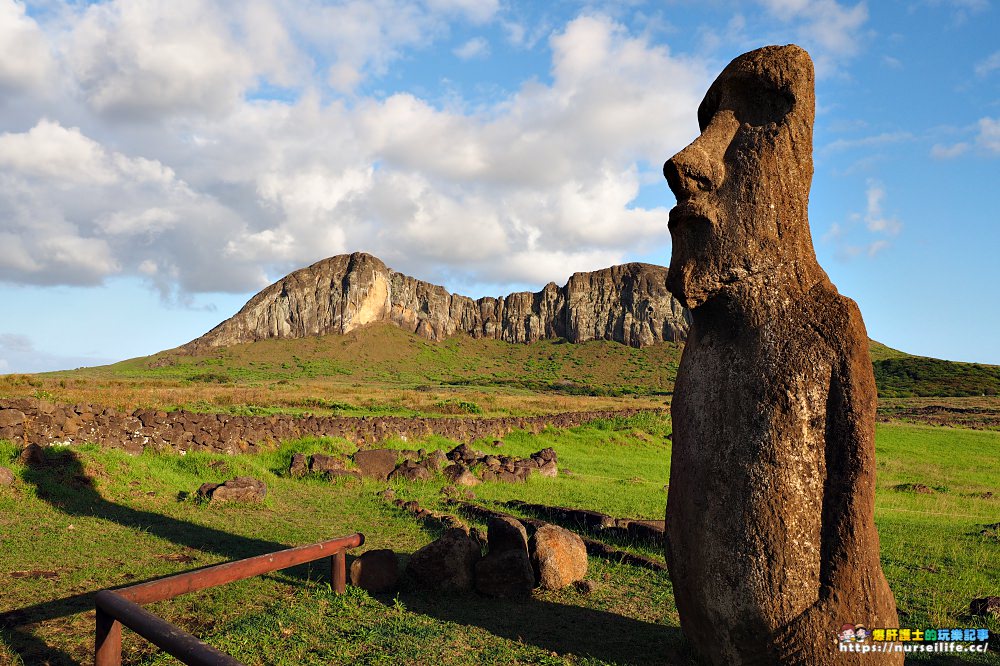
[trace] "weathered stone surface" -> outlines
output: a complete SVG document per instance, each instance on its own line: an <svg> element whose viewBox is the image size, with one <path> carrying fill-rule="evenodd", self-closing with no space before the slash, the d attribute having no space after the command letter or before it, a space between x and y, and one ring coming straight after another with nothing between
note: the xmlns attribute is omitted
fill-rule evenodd
<svg viewBox="0 0 1000 666"><path fill-rule="evenodd" d="M388 476L389 480L403 480L407 481L426 480L433 478L433 474L425 465L413 463L412 461L407 461L407 463L399 466Z"/></svg>
<svg viewBox="0 0 1000 666"><path fill-rule="evenodd" d="M463 592L471 590L474 584L474 568L481 556L480 546L464 529L452 528L445 531L441 537L414 553L409 560L406 570L418 585L430 589L447 592Z"/></svg>
<svg viewBox="0 0 1000 666"><path fill-rule="evenodd" d="M541 527L533 534L529 543L531 562L536 572L539 585L545 589L554 590L560 589L581 580L586 576L588 564L586 547L581 537L566 529L555 525L547 524Z"/></svg>
<svg viewBox="0 0 1000 666"><path fill-rule="evenodd" d="M389 449L360 450L354 454L353 459L356 466L364 477L386 480L389 474L397 467L398 451Z"/></svg>
<svg viewBox="0 0 1000 666"><path fill-rule="evenodd" d="M456 486L472 487L481 483L480 479L475 476L464 464L456 463L446 467L443 471L444 475Z"/></svg>
<svg viewBox="0 0 1000 666"><path fill-rule="evenodd" d="M350 569L351 584L372 593L381 593L393 591L399 584L399 563L395 552L389 549L368 550L352 562Z"/></svg>
<svg viewBox="0 0 1000 666"><path fill-rule="evenodd" d="M309 466L306 455L301 453L294 453L291 459L289 469L289 474L294 477L301 477L305 475L309 472Z"/></svg>
<svg viewBox="0 0 1000 666"><path fill-rule="evenodd" d="M22 464L29 466L39 466L45 464L46 461L44 453L42 449L39 445L33 443L28 445L20 452L19 459Z"/></svg>
<svg viewBox="0 0 1000 666"><path fill-rule="evenodd" d="M528 536L524 525L516 519L505 517L490 517L487 524L488 545L490 553L498 553L510 550L522 550L527 553Z"/></svg>
<svg viewBox="0 0 1000 666"><path fill-rule="evenodd" d="M206 497L213 503L238 502L260 502L264 500L267 491L264 482L252 477L236 477L222 484L207 483L202 485L197 492L198 496Z"/></svg>
<svg viewBox="0 0 1000 666"><path fill-rule="evenodd" d="M345 469L345 463L343 459L337 456L333 456L324 454L313 454L310 459L309 470L313 473L324 473L336 470L339 471Z"/></svg>
<svg viewBox="0 0 1000 666"><path fill-rule="evenodd" d="M511 549L498 552L491 551L475 565L475 587L478 592L491 597L508 598L528 595L535 586L535 578L527 550L523 549Z"/></svg>
<svg viewBox="0 0 1000 666"><path fill-rule="evenodd" d="M21 411L16 409L5 409L0 411L0 428L3 428L15 426L23 424L26 415Z"/></svg>
<svg viewBox="0 0 1000 666"><path fill-rule="evenodd" d="M702 135L664 165L664 174L679 203L669 212L672 252L668 281L671 291L692 313L693 321L680 365L672 403L673 443L667 514L667 558L682 629L701 655L712 664L902 664L903 654L839 653L830 629L846 621L863 621L871 627L899 627L894 600L880 567L878 537L873 521L875 388L866 332L856 304L838 293L816 261L806 215L812 170L813 68L809 55L796 46L762 48L734 59L713 83L697 112Z"/></svg>
<svg viewBox="0 0 1000 666"><path fill-rule="evenodd" d="M10 486L15 482L16 478L12 471L5 467L0 467L0 486Z"/></svg>
<svg viewBox="0 0 1000 666"><path fill-rule="evenodd" d="M368 323L387 322L435 341L459 333L520 343L560 337L576 342L605 338L640 348L664 340L684 340L688 326L687 315L667 289L665 268L648 264L632 263L573 275L563 288L551 283L537 293L519 292L500 298L488 297L474 300L393 271L377 258L361 252L326 259L294 272L258 293L234 316L183 348L191 351L273 338L297 338L330 333L344 334Z"/></svg>

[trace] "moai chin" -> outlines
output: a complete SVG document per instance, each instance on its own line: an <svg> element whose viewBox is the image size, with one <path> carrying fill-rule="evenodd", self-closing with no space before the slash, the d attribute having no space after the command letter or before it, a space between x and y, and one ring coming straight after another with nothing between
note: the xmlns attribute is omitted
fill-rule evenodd
<svg viewBox="0 0 1000 666"><path fill-rule="evenodd" d="M863 624L868 629L899 626L895 602L880 566L878 535L874 523L876 390L863 320L855 302L839 294L817 262L808 225L807 208L812 172L812 132L815 105L813 65L806 51L791 45L765 47L737 57L715 80L697 111L702 135L664 164L664 174L678 201L668 217L673 246L667 284L674 295L691 311L693 322L682 357L672 402L673 444L667 511L667 559L683 631L699 652L712 664L903 664L903 653L841 652L837 635L843 624Z"/></svg>

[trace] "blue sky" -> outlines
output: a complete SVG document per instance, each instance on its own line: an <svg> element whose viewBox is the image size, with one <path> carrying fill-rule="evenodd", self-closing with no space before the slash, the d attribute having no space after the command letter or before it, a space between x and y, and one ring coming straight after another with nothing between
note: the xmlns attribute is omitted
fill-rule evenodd
<svg viewBox="0 0 1000 666"><path fill-rule="evenodd" d="M871 337L914 354L1000 364L997 270L1000 133L1000 47L997 8L990 0L846 2L815 0L608 2L521 2L497 0L376 0L371 2L154 0L57 3L0 1L0 374L101 364L181 345L235 312L254 292L290 271L339 252L370 251L398 270L474 297L563 282L571 273L629 261L670 262L667 210L675 203L660 173L662 162L697 136L696 107L711 81L733 57L764 44L796 43L809 50L817 66L817 113L811 223L818 258L840 290L858 301Z"/></svg>

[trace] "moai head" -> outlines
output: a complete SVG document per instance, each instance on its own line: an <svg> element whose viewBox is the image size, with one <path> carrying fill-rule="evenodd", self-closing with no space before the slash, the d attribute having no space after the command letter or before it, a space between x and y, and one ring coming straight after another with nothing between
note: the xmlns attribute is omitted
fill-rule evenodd
<svg viewBox="0 0 1000 666"><path fill-rule="evenodd" d="M668 217L673 246L667 286L684 306L694 309L722 291L750 277L775 274L780 282L796 282L807 288L823 275L815 259L808 223L807 210L812 171L812 130L815 106L813 65L807 53L796 45L764 47L735 58L715 80L698 109L700 137L665 163L664 174L678 201Z"/></svg>

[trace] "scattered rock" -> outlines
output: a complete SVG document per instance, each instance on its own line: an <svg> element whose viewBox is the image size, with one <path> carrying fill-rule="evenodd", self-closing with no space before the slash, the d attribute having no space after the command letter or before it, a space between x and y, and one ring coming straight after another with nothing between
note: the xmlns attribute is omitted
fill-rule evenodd
<svg viewBox="0 0 1000 666"><path fill-rule="evenodd" d="M317 453L312 455L309 464L309 471L313 473L322 474L334 471L341 471L346 470L345 461L340 457Z"/></svg>
<svg viewBox="0 0 1000 666"><path fill-rule="evenodd" d="M935 489L921 483L907 483L903 484L899 484L893 487L894 490L902 492L915 492L921 494L935 494Z"/></svg>
<svg viewBox="0 0 1000 666"><path fill-rule="evenodd" d="M507 598L528 595L535 586L535 577L528 554L526 549L513 549L499 552L492 551L475 565L475 586L477 591L490 597Z"/></svg>
<svg viewBox="0 0 1000 666"><path fill-rule="evenodd" d="M32 443L25 447L20 454L19 459L22 464L32 467L37 466L44 465L46 461L44 453L42 449L39 445Z"/></svg>
<svg viewBox="0 0 1000 666"><path fill-rule="evenodd" d="M414 481L421 480L427 480L432 478L433 474L426 466L409 461L395 469L388 477L389 481L396 480Z"/></svg>
<svg viewBox="0 0 1000 666"><path fill-rule="evenodd" d="M446 592L463 592L471 590L474 584L475 565L481 557L481 551L478 543L471 538L467 532L459 528L452 528L445 531L441 537L420 549L411 556L406 568L407 574L413 578L417 584L424 588Z"/></svg>
<svg viewBox="0 0 1000 666"><path fill-rule="evenodd" d="M578 580L573 584L578 593L585 595L592 594L598 587L597 582L589 579Z"/></svg>
<svg viewBox="0 0 1000 666"><path fill-rule="evenodd" d="M1000 616L1000 597L996 596L988 596L986 597L973 599L970 603L970 614L976 616L988 616L986 615Z"/></svg>
<svg viewBox="0 0 1000 666"><path fill-rule="evenodd" d="M482 482L464 465L456 463L445 467L444 474L454 485L468 487L477 485Z"/></svg>
<svg viewBox="0 0 1000 666"><path fill-rule="evenodd" d="M558 475L558 467L555 461L548 461L539 468L539 475L546 478L556 478Z"/></svg>
<svg viewBox="0 0 1000 666"><path fill-rule="evenodd" d="M360 450L353 455L353 461L363 477L387 480L388 476L396 467L399 454L396 450L386 449L372 449L368 450Z"/></svg>
<svg viewBox="0 0 1000 666"><path fill-rule="evenodd" d="M350 569L351 584L372 593L380 593L392 591L398 587L399 581L399 564L395 552L390 549L368 550L352 562Z"/></svg>
<svg viewBox="0 0 1000 666"><path fill-rule="evenodd" d="M395 500L396 494L393 488L387 488L377 494L378 496L387 501Z"/></svg>
<svg viewBox="0 0 1000 666"><path fill-rule="evenodd" d="M508 517L490 517L488 521L488 545L490 553L498 553L513 550L524 550L527 554L528 542L528 536L524 525L516 519Z"/></svg>
<svg viewBox="0 0 1000 666"><path fill-rule="evenodd" d="M206 498L213 503L238 502L263 502L267 491L265 483L255 478L245 477L236 477L222 484L206 483L201 486L197 492L198 496Z"/></svg>
<svg viewBox="0 0 1000 666"><path fill-rule="evenodd" d="M295 453L292 456L289 468L289 475L293 477L300 477L304 476L308 473L309 469L306 455L302 453Z"/></svg>
<svg viewBox="0 0 1000 666"><path fill-rule="evenodd" d="M566 529L555 525L547 524L538 529L532 537L529 543L532 564L537 572L539 584L545 589L554 590L560 589L584 578L587 572L587 552L585 544L580 537Z"/></svg>
<svg viewBox="0 0 1000 666"><path fill-rule="evenodd" d="M12 471L5 467L0 467L0 486L10 486L15 482L16 478Z"/></svg>

